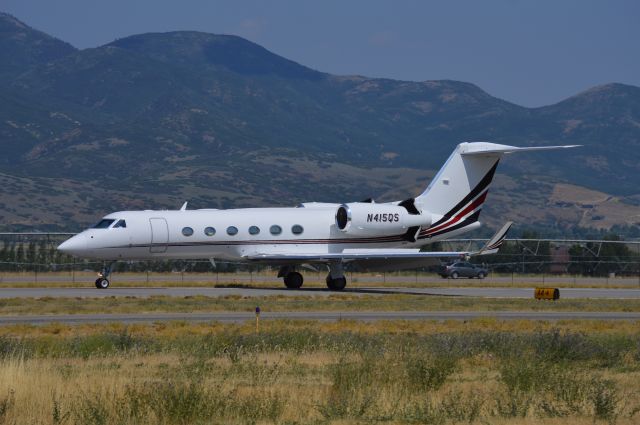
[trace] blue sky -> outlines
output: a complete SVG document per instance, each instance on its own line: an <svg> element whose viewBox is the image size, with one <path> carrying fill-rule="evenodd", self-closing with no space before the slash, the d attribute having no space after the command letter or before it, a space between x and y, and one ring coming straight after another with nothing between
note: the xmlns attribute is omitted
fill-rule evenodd
<svg viewBox="0 0 640 425"><path fill-rule="evenodd" d="M352 74L408 80L454 79L474 83L493 95L526 106L540 106L553 103L598 84L620 82L640 86L640 2L629 0L550 0L350 1L253 0L243 1L188 0L178 1L154 0L2 0L0 10L14 15L28 24L81 48L95 47L119 38L138 33L190 30L241 35L276 53L315 69L336 74Z"/></svg>

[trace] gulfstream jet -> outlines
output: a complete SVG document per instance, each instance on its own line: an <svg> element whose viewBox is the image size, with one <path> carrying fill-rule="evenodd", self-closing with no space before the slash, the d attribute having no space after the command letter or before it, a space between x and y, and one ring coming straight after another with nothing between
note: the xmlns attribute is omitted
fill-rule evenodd
<svg viewBox="0 0 640 425"><path fill-rule="evenodd" d="M94 226L70 238L58 247L60 251L82 258L105 260L105 267L95 283L98 288L108 288L111 263L120 260L182 259L205 259L266 264L279 267L278 277L282 277L287 288L299 288L303 285L302 266L326 266L328 270L326 281L329 290L342 290L346 286L345 269L378 270L414 268L436 263L442 259L495 253L502 243L511 224L507 222L483 248L476 252L421 252L420 248L427 244L457 236L480 227L479 217L499 161L503 155L515 152L565 148L574 146L519 147L480 142L459 144L426 189L417 197L389 203L376 203L371 201L337 204L312 202L289 208L254 208L219 210L212 209L186 210L186 204L179 210L122 211L106 215Z"/></svg>

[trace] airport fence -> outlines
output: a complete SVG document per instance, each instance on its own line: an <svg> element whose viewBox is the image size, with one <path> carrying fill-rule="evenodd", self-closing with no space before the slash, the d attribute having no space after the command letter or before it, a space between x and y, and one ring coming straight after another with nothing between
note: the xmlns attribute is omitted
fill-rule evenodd
<svg viewBox="0 0 640 425"><path fill-rule="evenodd" d="M599 240L527 239L508 239L497 255L473 257L470 262L481 264L490 271L489 281L507 284L521 282L545 283L560 280L569 282L587 278L600 284L619 283L640 286L640 241ZM94 276L103 266L103 262L79 260L55 250L58 245L73 234L67 233L0 233L0 282L9 282L17 276L37 282L52 279L54 275L65 276L66 281L87 280L87 275ZM122 275L130 274L132 279L144 282L158 282L162 280L188 281L229 282L248 283L262 281L276 281L277 270L267 266L218 261L197 260L193 261L173 260L169 261L121 261L112 266L114 273ZM413 281L417 284L439 281L434 266L407 271L393 273L361 274L353 272L351 278L371 279L385 283ZM428 249L436 251L476 251L487 241L482 239L456 239L429 245ZM324 281L325 269L315 270L318 281ZM306 273L314 277L314 269L309 269Z"/></svg>

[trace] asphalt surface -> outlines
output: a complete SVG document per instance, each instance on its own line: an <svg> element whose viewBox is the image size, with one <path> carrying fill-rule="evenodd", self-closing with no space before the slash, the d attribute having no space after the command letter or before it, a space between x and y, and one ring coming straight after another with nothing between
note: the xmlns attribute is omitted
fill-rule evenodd
<svg viewBox="0 0 640 425"><path fill-rule="evenodd" d="M362 312L338 311L336 312L287 312L261 313L261 320L278 319L331 321L346 320L371 321L388 320L434 320L438 321L453 320L469 320L486 317L495 318L499 320L542 320L547 321L570 320L591 320L636 321L640 320L640 313L616 312L519 312L515 311L489 312L460 312L456 311L428 312ZM117 322L129 324L171 321L204 322L241 323L255 318L255 314L240 312L236 313L221 312L217 313L160 313L138 314L89 314L67 315L36 315L0 316L0 325L61 323L66 324L101 323Z"/></svg>
<svg viewBox="0 0 640 425"><path fill-rule="evenodd" d="M289 290L279 286L271 288L223 288L201 287L148 287L122 288L114 287L104 290L93 288L0 288L0 298L42 298L46 297L83 298L167 296L172 297L200 296L217 297L233 295L247 297L282 296L313 296L324 297L337 294L322 288L311 288L296 290ZM433 288L391 288L369 287L351 288L347 287L342 293L346 294L363 295L405 294L422 295L476 297L503 298L533 298L534 288L515 288L455 287ZM640 299L640 289L573 288L560 288L560 298L627 299Z"/></svg>
<svg viewBox="0 0 640 425"><path fill-rule="evenodd" d="M261 319L300 319L326 321L349 320L369 321L386 320L469 320L486 317L502 320L542 320L547 321L570 320L623 320L640 321L640 312L606 312L492 311L488 312L470 311L412 311L378 312L345 311L311 312L262 312ZM218 297L232 295L250 297L259 297L279 295L294 296L324 297L337 294L322 288L291 290L280 288L215 288L199 287L187 288L155 287L121 288L113 287L106 290L91 288L0 288L0 298L39 298L52 297L75 298L134 297L168 296L173 297L200 296ZM255 319L252 312L214 312L210 313L155 313L133 314L75 314L0 316L0 325L61 323L68 324L119 322L131 324L170 321L237 323ZM449 288L372 288L348 288L341 293L347 294L383 296L390 294L503 298L533 298L533 288L485 288L481 287ZM564 288L559 290L562 298L621 299L640 299L639 289Z"/></svg>

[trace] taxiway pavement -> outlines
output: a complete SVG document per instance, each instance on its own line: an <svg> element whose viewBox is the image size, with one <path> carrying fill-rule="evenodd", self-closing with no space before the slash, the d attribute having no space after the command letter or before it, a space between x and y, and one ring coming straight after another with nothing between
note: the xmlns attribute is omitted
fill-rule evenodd
<svg viewBox="0 0 640 425"><path fill-rule="evenodd" d="M220 297L233 295L247 297L284 296L314 296L325 297L338 294L322 288L304 288L297 290L290 290L278 287L269 288L225 287L218 288L208 287L132 287L122 288L114 287L104 290L93 288L0 288L0 298L41 298L45 297L68 298L140 297L162 296L175 297L197 296ZM363 287L351 288L347 287L341 294L364 295L374 295L397 294L470 297L509 298L533 298L534 288L484 287L453 287L431 288L415 288ZM640 299L640 289L575 288L560 288L560 299L571 298L618 299Z"/></svg>

